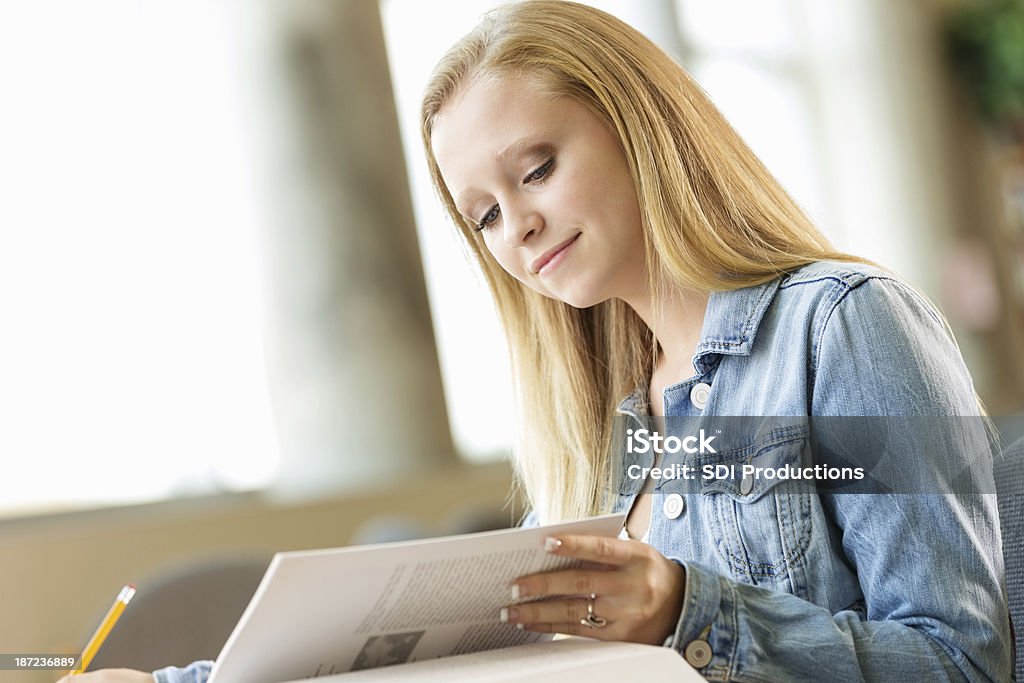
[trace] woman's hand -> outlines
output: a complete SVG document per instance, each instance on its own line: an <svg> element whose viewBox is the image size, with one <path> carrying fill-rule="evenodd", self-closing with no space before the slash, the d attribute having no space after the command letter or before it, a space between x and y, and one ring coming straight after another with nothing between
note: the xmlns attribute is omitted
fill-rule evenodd
<svg viewBox="0 0 1024 683"><path fill-rule="evenodd" d="M546 547L552 554L576 558L592 563L588 568L547 572L520 577L513 585L512 600L527 600L560 595L582 596L510 605L502 610L502 620L530 631L567 633L605 640L617 640L660 645L674 632L681 610L685 585L685 569L680 565L667 559L645 542L581 535L564 535L546 540ZM594 594L593 614L608 621L606 627L592 628L582 623L588 615L588 597Z"/></svg>
<svg viewBox="0 0 1024 683"><path fill-rule="evenodd" d="M122 669L104 669L77 675L67 675L61 678L57 683L154 683L155 679L150 673L120 668Z"/></svg>

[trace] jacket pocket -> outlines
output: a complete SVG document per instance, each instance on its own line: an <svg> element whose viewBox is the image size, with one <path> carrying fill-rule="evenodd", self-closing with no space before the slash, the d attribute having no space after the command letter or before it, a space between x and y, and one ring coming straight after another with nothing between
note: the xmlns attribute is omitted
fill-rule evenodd
<svg viewBox="0 0 1024 683"><path fill-rule="evenodd" d="M806 429L778 430L752 438L748 444L720 454L716 464L727 466L717 470L724 475L702 479L701 494L706 533L721 562L728 568L734 579L796 594L802 594L802 565L812 541L812 509L815 489L814 482L791 475L801 472L810 460Z"/></svg>

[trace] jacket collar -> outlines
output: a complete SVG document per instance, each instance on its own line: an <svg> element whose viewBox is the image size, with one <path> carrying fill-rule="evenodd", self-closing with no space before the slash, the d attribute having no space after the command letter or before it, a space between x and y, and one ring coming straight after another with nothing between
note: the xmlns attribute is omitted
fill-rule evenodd
<svg viewBox="0 0 1024 683"><path fill-rule="evenodd" d="M701 335L693 361L698 373L702 375L712 368L720 355L733 355L742 356L750 354L760 324L782 281L781 277L762 284L733 290L711 292L706 310ZM624 399L617 408L616 413L635 416L647 407L647 387L639 387Z"/></svg>
<svg viewBox="0 0 1024 683"><path fill-rule="evenodd" d="M761 322L781 283L781 277L765 283L735 290L712 292L706 310L700 341L696 348L695 363L702 374L707 369L701 366L702 360L711 354L730 355L749 355Z"/></svg>

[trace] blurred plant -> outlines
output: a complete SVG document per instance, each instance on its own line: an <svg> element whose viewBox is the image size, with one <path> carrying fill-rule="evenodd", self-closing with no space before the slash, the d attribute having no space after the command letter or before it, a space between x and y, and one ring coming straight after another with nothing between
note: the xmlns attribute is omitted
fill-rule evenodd
<svg viewBox="0 0 1024 683"><path fill-rule="evenodd" d="M1024 0L974 0L961 4L950 16L946 24L946 40L950 58L974 95L977 105L984 116L993 123L1020 129L1024 122Z"/></svg>

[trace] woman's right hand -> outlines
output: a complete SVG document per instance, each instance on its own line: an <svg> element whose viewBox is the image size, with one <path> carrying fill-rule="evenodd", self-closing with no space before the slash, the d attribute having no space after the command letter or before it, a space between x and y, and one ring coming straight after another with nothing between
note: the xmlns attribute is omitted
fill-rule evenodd
<svg viewBox="0 0 1024 683"><path fill-rule="evenodd" d="M67 675L61 678L57 683L155 683L155 678L150 673L120 668L122 669L104 669L77 675Z"/></svg>

